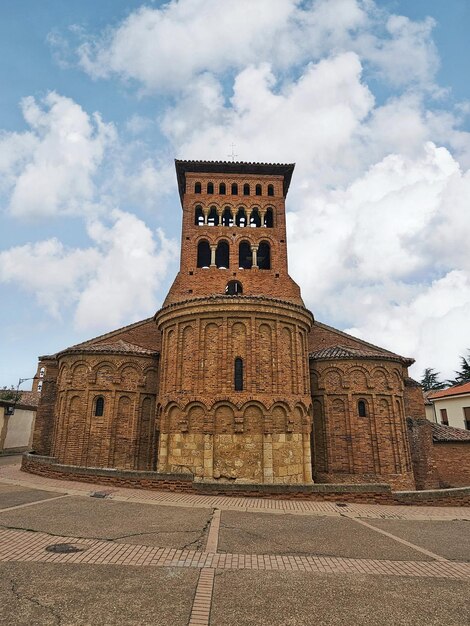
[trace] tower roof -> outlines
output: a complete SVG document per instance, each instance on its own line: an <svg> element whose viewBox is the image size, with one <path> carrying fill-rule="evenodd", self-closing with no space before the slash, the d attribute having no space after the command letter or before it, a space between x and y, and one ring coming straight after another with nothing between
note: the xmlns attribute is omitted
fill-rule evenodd
<svg viewBox="0 0 470 626"><path fill-rule="evenodd" d="M268 175L284 176L283 188L284 198L287 194L295 164L279 164L267 163L245 162L219 161L189 160L181 160L175 159L175 165L177 176L179 194L182 201L185 188L185 178L187 172L202 173L243 174Z"/></svg>

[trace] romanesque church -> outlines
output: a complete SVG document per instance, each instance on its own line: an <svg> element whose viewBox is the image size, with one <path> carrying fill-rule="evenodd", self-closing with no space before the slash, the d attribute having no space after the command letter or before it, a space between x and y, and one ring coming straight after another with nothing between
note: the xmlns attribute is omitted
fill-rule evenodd
<svg viewBox="0 0 470 626"><path fill-rule="evenodd" d="M405 417L422 416L423 402L420 388L408 376L407 368L414 361L360 340L319 322L303 303L300 288L288 274L285 203L295 165L233 162L175 161L182 211L181 266L161 309L146 319L39 359L39 368L44 376L34 438L35 453L52 457L60 464L85 468L113 468L193 477L194 481L255 484L364 483L388 483L394 490L415 488Z"/></svg>

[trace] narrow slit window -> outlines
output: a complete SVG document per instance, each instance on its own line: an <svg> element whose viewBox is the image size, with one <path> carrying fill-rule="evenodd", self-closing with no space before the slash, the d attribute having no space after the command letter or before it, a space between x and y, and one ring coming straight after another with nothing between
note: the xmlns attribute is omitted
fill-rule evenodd
<svg viewBox="0 0 470 626"><path fill-rule="evenodd" d="M212 182L208 182L210 183L207 183L207 194L214 194L214 184Z"/></svg>
<svg viewBox="0 0 470 626"><path fill-rule="evenodd" d="M103 416L104 412L104 399L101 395L100 397L96 398L94 416L99 417Z"/></svg>
<svg viewBox="0 0 470 626"><path fill-rule="evenodd" d="M239 357L235 358L234 375L234 383L235 391L243 391L243 360Z"/></svg>
<svg viewBox="0 0 470 626"><path fill-rule="evenodd" d="M359 401L358 402L358 413L359 417L366 417L367 415L366 405L365 401L361 400Z"/></svg>
<svg viewBox="0 0 470 626"><path fill-rule="evenodd" d="M246 195L250 195L250 186L247 182L243 187L243 195L248 196Z"/></svg>
<svg viewBox="0 0 470 626"><path fill-rule="evenodd" d="M257 184L255 188L255 193L257 196L261 196L262 194L262 188L261 184Z"/></svg>
<svg viewBox="0 0 470 626"><path fill-rule="evenodd" d="M222 183L219 184L219 194L221 195L225 195L226 193L226 184L222 182Z"/></svg>
<svg viewBox="0 0 470 626"><path fill-rule="evenodd" d="M195 185L195 189L194 187L195 194L201 194L202 190L201 184L200 182L196 182Z"/></svg>
<svg viewBox="0 0 470 626"><path fill-rule="evenodd" d="M268 184L268 196L274 196L274 187L271 183L269 186Z"/></svg>
<svg viewBox="0 0 470 626"><path fill-rule="evenodd" d="M238 195L238 184L236 183L232 183L231 188L231 194L234 195Z"/></svg>

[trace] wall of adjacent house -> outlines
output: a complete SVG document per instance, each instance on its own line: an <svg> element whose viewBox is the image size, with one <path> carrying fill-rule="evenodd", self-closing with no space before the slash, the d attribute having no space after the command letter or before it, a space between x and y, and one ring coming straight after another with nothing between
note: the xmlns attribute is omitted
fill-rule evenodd
<svg viewBox="0 0 470 626"><path fill-rule="evenodd" d="M437 423L442 423L441 413L441 409L447 409L448 425L457 428L465 429L464 408L466 407L470 407L470 394L466 394L461 396L450 398L434 399L433 402L435 405L435 410L437 418Z"/></svg>
<svg viewBox="0 0 470 626"><path fill-rule="evenodd" d="M425 411L426 419L427 419L431 422L435 423L439 423L436 417L434 409L434 405L430 405L426 404L425 407Z"/></svg>
<svg viewBox="0 0 470 626"><path fill-rule="evenodd" d="M0 408L0 452L19 451L29 450L32 442L32 435L34 427L35 414L35 410L26 408L16 408L14 414L9 416L5 414L5 409L2 405Z"/></svg>

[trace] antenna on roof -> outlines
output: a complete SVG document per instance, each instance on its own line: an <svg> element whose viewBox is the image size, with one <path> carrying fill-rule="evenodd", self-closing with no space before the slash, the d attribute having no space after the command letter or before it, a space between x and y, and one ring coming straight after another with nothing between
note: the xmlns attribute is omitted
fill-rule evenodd
<svg viewBox="0 0 470 626"><path fill-rule="evenodd" d="M235 162L235 157L239 156L235 153L234 152L235 145L233 142L231 145L231 154L227 155L227 156L231 158L232 162Z"/></svg>

